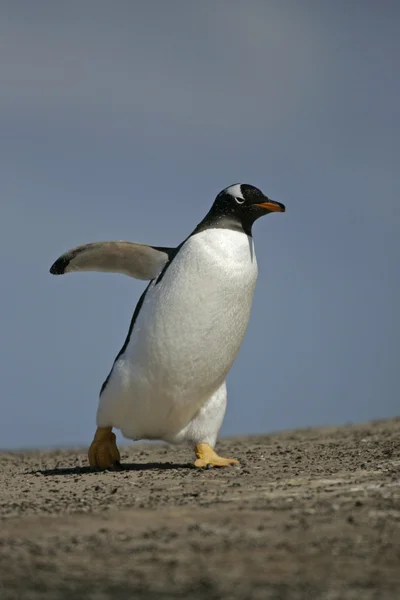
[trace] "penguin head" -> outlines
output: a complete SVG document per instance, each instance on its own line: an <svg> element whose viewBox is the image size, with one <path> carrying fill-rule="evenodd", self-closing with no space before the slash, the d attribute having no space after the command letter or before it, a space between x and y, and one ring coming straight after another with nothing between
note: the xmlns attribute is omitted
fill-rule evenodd
<svg viewBox="0 0 400 600"><path fill-rule="evenodd" d="M247 184L233 184L220 192L216 198L214 205L228 210L229 213L235 212L240 214L251 213L257 218L271 212L285 212L285 205L270 199L259 189L254 186Z"/></svg>
<svg viewBox="0 0 400 600"><path fill-rule="evenodd" d="M269 198L260 190L254 186L247 184L243 184L237 183L226 188L219 193L216 198L208 216L213 218L214 221L219 222L222 227L224 222L228 227L235 225L245 231L246 233L251 234L251 228L255 220L262 216L274 212L285 212L285 206L281 203L274 201Z"/></svg>

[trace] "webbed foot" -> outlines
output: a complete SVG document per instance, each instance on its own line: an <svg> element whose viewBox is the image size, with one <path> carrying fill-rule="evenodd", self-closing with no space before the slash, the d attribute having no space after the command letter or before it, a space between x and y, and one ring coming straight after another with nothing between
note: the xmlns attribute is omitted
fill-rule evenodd
<svg viewBox="0 0 400 600"><path fill-rule="evenodd" d="M111 427L104 428L98 427L92 443L89 450L88 454L90 466L95 469L104 470L119 467L120 465L120 454L116 442L116 437Z"/></svg>
<svg viewBox="0 0 400 600"><path fill-rule="evenodd" d="M230 458L225 458L218 456L208 443L201 443L196 445L195 452L197 459L194 464L195 466L200 468L213 467L223 467L240 464L238 460Z"/></svg>

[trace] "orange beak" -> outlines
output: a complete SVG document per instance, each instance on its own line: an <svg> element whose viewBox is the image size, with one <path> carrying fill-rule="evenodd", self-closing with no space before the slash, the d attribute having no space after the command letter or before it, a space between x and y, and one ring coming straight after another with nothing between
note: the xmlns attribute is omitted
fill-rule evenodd
<svg viewBox="0 0 400 600"><path fill-rule="evenodd" d="M258 206L267 210L270 212L285 212L286 208L284 207L286 206L281 203L275 201L269 200L261 203L257 203L256 206Z"/></svg>

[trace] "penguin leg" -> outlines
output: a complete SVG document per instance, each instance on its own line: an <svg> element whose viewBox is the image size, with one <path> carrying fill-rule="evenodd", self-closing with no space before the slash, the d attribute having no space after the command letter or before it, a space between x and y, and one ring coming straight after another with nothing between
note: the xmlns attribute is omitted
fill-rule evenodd
<svg viewBox="0 0 400 600"><path fill-rule="evenodd" d="M112 427L98 427L88 453L90 466L95 469L103 470L111 468L115 468L120 466L120 454L116 442L116 436L112 431Z"/></svg>
<svg viewBox="0 0 400 600"><path fill-rule="evenodd" d="M218 456L213 449L225 415L227 396L226 383L224 382L211 397L207 400L194 417L175 438L174 443L192 443L195 447L196 460L194 464L197 467L220 467L238 464L238 460L231 458L225 458Z"/></svg>
<svg viewBox="0 0 400 600"><path fill-rule="evenodd" d="M208 443L198 443L195 448L195 453L197 458L194 464L197 467L202 468L217 467L221 467L239 464L238 460L231 458L224 458L219 456Z"/></svg>
<svg viewBox="0 0 400 600"><path fill-rule="evenodd" d="M221 386L201 409L191 424L194 435L196 460L194 463L195 467L201 468L220 467L224 467L239 464L238 460L231 458L225 458L218 455L213 449L215 445L219 431L221 427L225 413L227 400L226 382Z"/></svg>

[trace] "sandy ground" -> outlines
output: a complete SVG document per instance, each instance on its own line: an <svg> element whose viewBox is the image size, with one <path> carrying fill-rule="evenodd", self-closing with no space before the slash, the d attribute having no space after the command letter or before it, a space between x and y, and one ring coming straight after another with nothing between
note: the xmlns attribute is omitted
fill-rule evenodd
<svg viewBox="0 0 400 600"><path fill-rule="evenodd" d="M305 430L222 441L219 445L220 454L240 458L241 468L198 470L191 466L191 451L158 445L132 446L121 451L125 467L121 472L93 473L88 469L85 450L0 453L0 600L51 599L152 599L185 598L197 600L238 599L315 600L375 600L400 598L400 418L389 421L356 426Z"/></svg>

